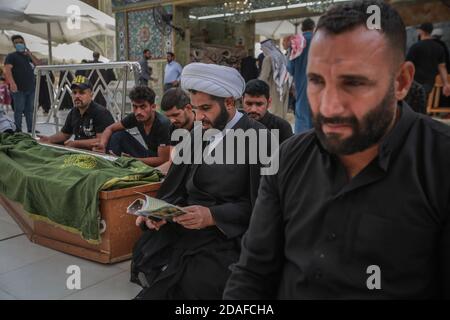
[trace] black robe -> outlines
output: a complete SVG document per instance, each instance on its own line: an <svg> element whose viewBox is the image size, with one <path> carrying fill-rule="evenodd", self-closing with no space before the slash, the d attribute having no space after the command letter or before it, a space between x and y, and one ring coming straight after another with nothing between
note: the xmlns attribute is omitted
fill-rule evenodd
<svg viewBox="0 0 450 320"><path fill-rule="evenodd" d="M194 205L201 205L209 208L217 225L199 230L189 230L176 223L168 223L158 231L146 230L136 245L133 254L131 281L139 284L145 288L136 298L141 299L220 299L226 282L230 274L229 266L238 260L240 252L240 242L242 235L246 232L259 187L261 164L250 164L246 164L172 165L158 193L158 197L170 203L181 206ZM261 124L244 115L232 129L265 129ZM226 135L221 143L225 144ZM245 147L249 149L248 142Z"/></svg>

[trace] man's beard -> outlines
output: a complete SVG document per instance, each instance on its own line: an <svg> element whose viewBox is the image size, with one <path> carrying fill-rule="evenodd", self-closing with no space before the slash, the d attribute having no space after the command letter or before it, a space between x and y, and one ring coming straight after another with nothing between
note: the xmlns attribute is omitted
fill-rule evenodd
<svg viewBox="0 0 450 320"><path fill-rule="evenodd" d="M225 127L228 122L229 115L224 104L225 103L219 102L220 109L220 113L217 117L213 122L207 121L206 124L210 124L212 128L222 131ZM205 122L202 123L205 124Z"/></svg>
<svg viewBox="0 0 450 320"><path fill-rule="evenodd" d="M377 107L365 114L360 123L356 117L340 117L326 118L319 114L315 116L313 120L316 133L321 143L329 153L340 155L349 155L363 151L378 143L388 130L394 118L396 109L391 106L395 103L394 82L392 79L387 93ZM352 130L352 135L342 140L339 134L324 134L322 127L325 124L343 124L351 126Z"/></svg>

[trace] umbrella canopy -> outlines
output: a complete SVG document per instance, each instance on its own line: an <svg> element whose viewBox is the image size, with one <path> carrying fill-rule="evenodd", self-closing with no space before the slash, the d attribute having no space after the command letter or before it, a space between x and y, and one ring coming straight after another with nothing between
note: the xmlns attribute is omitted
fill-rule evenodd
<svg viewBox="0 0 450 320"><path fill-rule="evenodd" d="M111 17L100 11L78 0L17 0L13 1L9 0L0 0L0 28L7 29L12 29L48 39L49 57L51 61L51 42L66 43L76 42L86 38L98 35L105 35L114 36L115 32L115 20Z"/></svg>
<svg viewBox="0 0 450 320"><path fill-rule="evenodd" d="M73 43L67 44L54 45L52 48L54 60L61 62L72 63L78 63L84 59L92 61L93 51L78 43ZM28 49L40 58L48 58L47 40L31 35L24 33L20 33L24 39ZM5 55L15 50L10 39L12 35L19 33L17 31L7 30L0 30L0 54ZM110 62L107 58L101 56L99 61L106 62Z"/></svg>

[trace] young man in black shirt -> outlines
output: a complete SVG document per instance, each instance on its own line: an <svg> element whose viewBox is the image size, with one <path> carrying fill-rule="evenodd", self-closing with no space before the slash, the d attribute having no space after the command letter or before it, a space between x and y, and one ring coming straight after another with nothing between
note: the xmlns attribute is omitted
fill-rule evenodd
<svg viewBox="0 0 450 320"><path fill-rule="evenodd" d="M418 32L420 40L410 48L406 58L407 61L411 61L415 67L415 73L414 80L421 84L424 88L428 97L434 85L436 76L438 73L440 75L444 85L443 92L445 96L450 96L450 84L447 79L448 73L447 73L445 52L444 48L433 39L431 35L434 26L430 23L424 23L418 28Z"/></svg>
<svg viewBox="0 0 450 320"><path fill-rule="evenodd" d="M192 108L189 97L181 88L177 87L178 88L172 88L166 91L163 96L161 102L161 109L166 117L170 120L171 124L170 130L171 142L171 149L183 140L183 138L172 140L172 133L178 129L184 129L186 134L189 135L189 132L194 128L195 116L195 112ZM169 160L157 168L166 175L172 163L172 159Z"/></svg>
<svg viewBox="0 0 450 320"><path fill-rule="evenodd" d="M10 88L14 104L14 118L17 130L19 133L22 129L22 115L24 113L28 132L31 133L32 127L33 109L35 90L35 84L34 67L40 64L39 60L27 49L25 42L22 36L18 35L13 35L11 39L16 49L16 51L7 55L4 68L6 80L10 84Z"/></svg>
<svg viewBox="0 0 450 320"><path fill-rule="evenodd" d="M62 144L69 147L91 150L95 144L99 142L103 132L110 124L115 122L110 112L104 107L98 104L92 100L92 85L86 77L80 75L74 79L71 86L72 92L72 97L74 108L69 112L64 125L60 132L50 136L39 136L41 142L49 143ZM73 134L75 140L69 140Z"/></svg>
<svg viewBox="0 0 450 320"><path fill-rule="evenodd" d="M431 299L450 297L450 146L450 127L414 112L408 105L399 103L407 94L414 76L414 66L405 60L406 34L404 24L399 15L388 3L381 0L365 0L342 3L332 7L320 18L311 44L307 72L309 98L314 121L314 131L295 136L284 143L279 150L279 171L273 176L263 176L249 228L242 241L242 252L225 289L224 297L228 299ZM379 6L381 29L369 29L367 23L372 5Z"/></svg>
<svg viewBox="0 0 450 320"><path fill-rule="evenodd" d="M155 94L153 90L146 86L137 86L130 92L129 96L133 106L133 112L120 121L109 126L105 131L100 141L93 150L101 152L108 152L120 156L130 156L138 159L150 166L156 167L168 161L170 156L170 121L163 115L156 111L155 98ZM137 128L145 143L145 147L129 133L125 129Z"/></svg>
<svg viewBox="0 0 450 320"><path fill-rule="evenodd" d="M249 117L262 123L267 129L271 130L275 129L279 130L279 142L280 144L293 135L292 126L285 120L269 112L268 110L271 104L270 90L269 86L265 81L255 79L248 82L245 89L243 100L243 108Z"/></svg>

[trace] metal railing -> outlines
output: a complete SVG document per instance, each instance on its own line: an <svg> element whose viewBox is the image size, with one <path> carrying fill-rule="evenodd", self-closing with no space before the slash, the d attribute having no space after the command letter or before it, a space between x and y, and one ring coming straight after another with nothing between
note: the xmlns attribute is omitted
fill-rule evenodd
<svg viewBox="0 0 450 320"><path fill-rule="evenodd" d="M124 117L126 111L127 99L127 90L129 78L134 83L133 86L138 84L140 70L140 66L138 62L113 62L109 63L97 63L81 64L59 65L37 66L34 71L36 76L36 89L35 91L32 134L35 138L41 81L41 77L45 75L45 81L49 90L50 106L49 112L45 123L50 123L50 119L53 117L56 132L58 132L60 127L58 114L64 98L67 93L71 94L71 80L76 77L75 73L78 71L85 71L85 76L90 79L93 86L93 100L101 93L106 101L106 107L112 114L116 121ZM116 80L105 79L106 72L101 72L109 69L114 73ZM59 81L52 81L51 72L55 76L58 72L60 77Z"/></svg>

